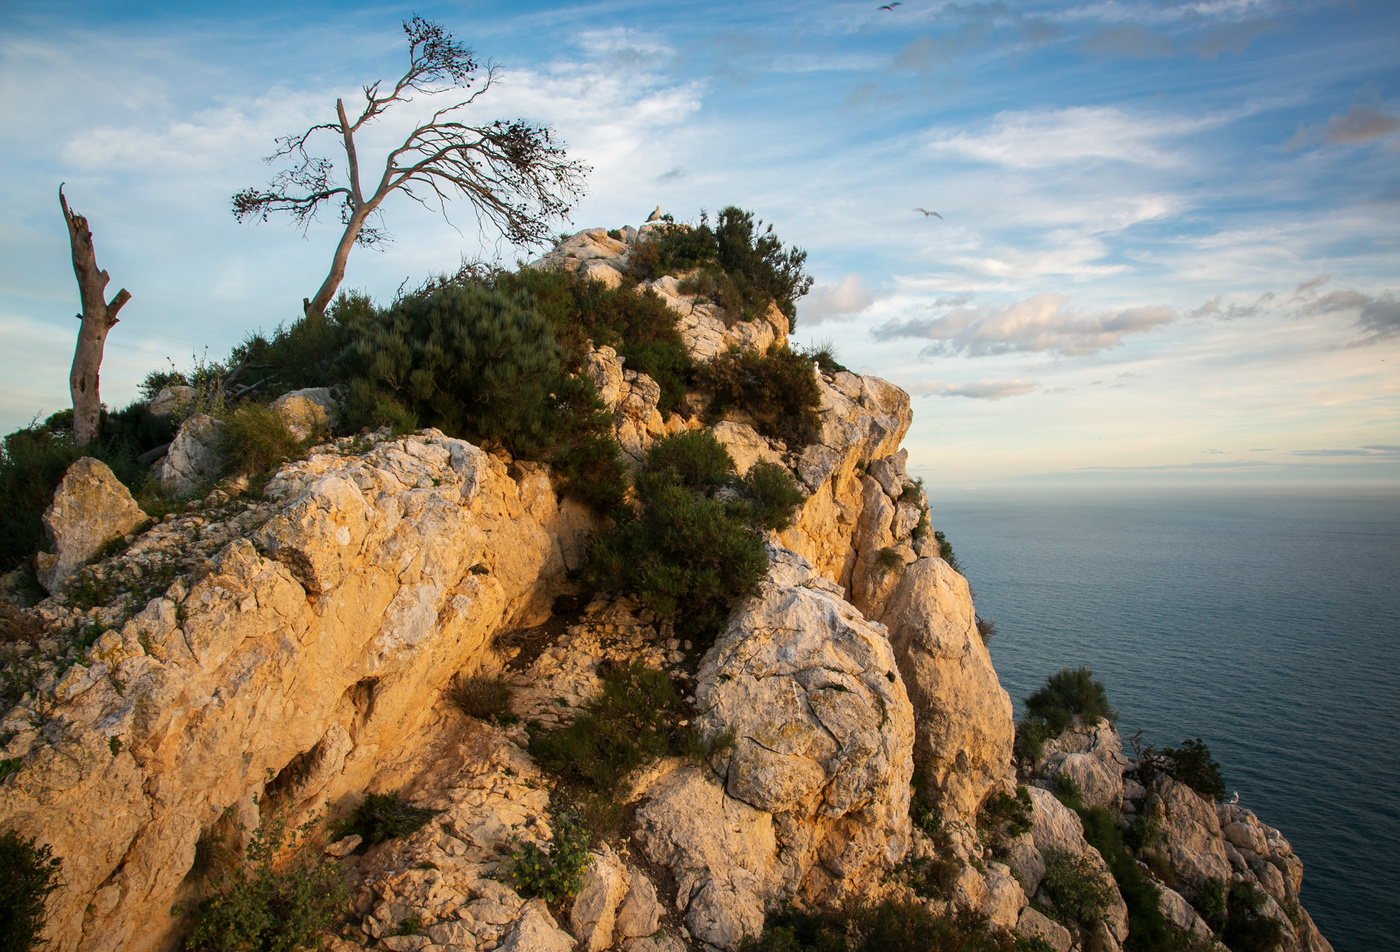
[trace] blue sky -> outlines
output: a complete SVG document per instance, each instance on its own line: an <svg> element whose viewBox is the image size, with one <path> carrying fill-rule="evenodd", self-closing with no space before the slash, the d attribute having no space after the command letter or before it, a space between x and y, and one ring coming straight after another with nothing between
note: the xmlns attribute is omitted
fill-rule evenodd
<svg viewBox="0 0 1400 952"><path fill-rule="evenodd" d="M332 118L335 98L401 73L407 56L399 22L415 13L439 21L504 70L473 115L546 121L593 171L570 228L639 224L657 204L683 221L732 203L751 209L807 253L816 288L799 306L798 342L829 340L851 368L889 378L915 395L910 467L938 491L1003 484L1336 481L1400 486L1400 4L1378 0L1141 0L1137 2L903 3L886 12L876 2L612 3L58 4L0 6L0 208L0 427L7 431L65 406L78 303L56 191L91 220L100 264L134 295L109 339L102 391L109 405L129 402L146 371L205 352L219 358L250 331L293 319L324 276L338 233L334 213L304 236L285 221L240 226L228 211L232 192L268 181L273 138ZM509 262L534 256L483 233L464 203L439 214L390 198L381 223L396 239L383 251L352 252L345 285L387 300L399 286L480 256ZM382 151L429 100L421 100L373 129L360 148Z"/></svg>

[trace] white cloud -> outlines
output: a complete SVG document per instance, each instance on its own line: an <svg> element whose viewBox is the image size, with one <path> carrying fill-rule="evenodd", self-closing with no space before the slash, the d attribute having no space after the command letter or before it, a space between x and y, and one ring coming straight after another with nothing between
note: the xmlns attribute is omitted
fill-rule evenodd
<svg viewBox="0 0 1400 952"><path fill-rule="evenodd" d="M1038 388L1035 383L1016 379L1014 380L985 380L968 383L947 382L938 380L915 383L906 387L911 394L922 396L961 397L975 399L998 400L1027 394Z"/></svg>
<svg viewBox="0 0 1400 952"><path fill-rule="evenodd" d="M955 308L938 317L891 320L871 332L878 341L905 338L933 340L923 351L928 355L964 355L973 357L1022 352L1048 352L1066 356L1083 356L1122 345L1124 336L1151 331L1172 322L1176 316L1168 306L1142 306L1095 313L1072 310L1065 295L1044 293L1003 307L980 306Z"/></svg>
<svg viewBox="0 0 1400 952"><path fill-rule="evenodd" d="M862 284L858 275L847 275L838 285L817 285L798 302L799 324L804 327L811 327L822 323L840 320L854 315L866 309L874 301L874 297Z"/></svg>

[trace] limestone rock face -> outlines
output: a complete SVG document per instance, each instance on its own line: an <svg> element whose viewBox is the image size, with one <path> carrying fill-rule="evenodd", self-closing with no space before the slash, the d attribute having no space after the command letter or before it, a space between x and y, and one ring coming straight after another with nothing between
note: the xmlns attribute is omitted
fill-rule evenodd
<svg viewBox="0 0 1400 952"><path fill-rule="evenodd" d="M221 473L226 461L219 444L218 423L208 414L198 414L184 421L171 444L156 474L162 493L169 495L182 496L217 478Z"/></svg>
<svg viewBox="0 0 1400 952"><path fill-rule="evenodd" d="M682 293L679 278L667 275L639 287L639 291L648 289L655 293L678 314L678 327L687 350L694 360L709 361L732 348L766 353L772 345L785 345L790 328L788 318L773 304L760 318L750 321L730 322L723 308L716 304L699 300L696 296Z"/></svg>
<svg viewBox="0 0 1400 952"><path fill-rule="evenodd" d="M531 267L574 273L582 277L590 277L608 282L601 274L595 273L596 269L606 268L620 280L620 272L626 270L632 242L628 240L620 240L610 237L606 228L589 228L565 239L540 259L531 263ZM623 231L624 239L628 237Z"/></svg>
<svg viewBox="0 0 1400 952"><path fill-rule="evenodd" d="M37 554L36 563L38 579L48 592L56 592L70 575L113 538L128 534L147 520L147 516L107 465L95 459L84 457L72 463L56 490L54 499L43 515L42 522L54 552Z"/></svg>
<svg viewBox="0 0 1400 952"><path fill-rule="evenodd" d="M586 952L600 952L611 945L619 907L628 891L628 872L609 846L605 845L592 855L581 890L575 898L570 915L572 931Z"/></svg>
<svg viewBox="0 0 1400 952"><path fill-rule="evenodd" d="M176 921L169 916L202 832L233 806L250 829L258 824L255 802L271 775L288 774L278 785L294 819L366 788L446 716L436 701L449 678L487 662L489 637L506 625L540 620L594 527L582 509L554 497L547 478L525 467L514 480L504 464L464 442L430 432L378 444L366 454L330 452L285 466L270 484L262 529L243 526L209 561L206 575L191 586L182 579L97 645L91 665L70 668L46 730L18 773L0 787L0 823L43 838L64 861L63 883L50 900L49 936L59 951L163 948ZM132 558L144 557L144 536L131 547ZM191 532L224 534L218 526L204 524Z"/></svg>
<svg viewBox="0 0 1400 952"><path fill-rule="evenodd" d="M665 419L658 407L661 395L661 387L649 376L625 368L625 362L611 346L596 347L588 354L585 370L594 383L604 404L614 413L614 433L631 463L640 464L654 441L701 425L698 419L684 419L676 413Z"/></svg>
<svg viewBox="0 0 1400 952"><path fill-rule="evenodd" d="M909 840L908 809L913 718L882 627L865 620L795 553L773 549L769 576L732 616L729 625L701 664L695 699L707 737L732 733L734 745L713 764L724 783L707 772L684 767L652 787L638 815L644 846L652 860L672 868L680 887L678 902L694 935L726 950L760 930L765 907L779 896L800 895L809 901L830 901L867 889L902 856Z"/></svg>
<svg viewBox="0 0 1400 952"><path fill-rule="evenodd" d="M924 558L907 567L894 594L880 618L890 631L891 642L914 710L917 727L914 757L937 792L946 815L971 822L983 797L996 785L1008 783L1014 728L1010 698L1001 687L975 623L975 616L966 580L939 558Z"/></svg>
<svg viewBox="0 0 1400 952"><path fill-rule="evenodd" d="M1154 786L1147 807L1149 813L1161 812L1166 850L1179 883L1178 890L1189 899L1196 898L1209 880L1216 879L1229 883L1231 868L1224 849L1225 842L1214 807L1188 787L1165 777L1159 777Z"/></svg>

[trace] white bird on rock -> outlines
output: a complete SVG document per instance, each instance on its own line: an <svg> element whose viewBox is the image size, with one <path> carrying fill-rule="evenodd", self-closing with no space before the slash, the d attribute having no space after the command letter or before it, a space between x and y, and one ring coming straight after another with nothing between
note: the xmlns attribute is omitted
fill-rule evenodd
<svg viewBox="0 0 1400 952"><path fill-rule="evenodd" d="M662 216L661 206L658 205L648 218L646 220L646 224L660 220Z"/></svg>

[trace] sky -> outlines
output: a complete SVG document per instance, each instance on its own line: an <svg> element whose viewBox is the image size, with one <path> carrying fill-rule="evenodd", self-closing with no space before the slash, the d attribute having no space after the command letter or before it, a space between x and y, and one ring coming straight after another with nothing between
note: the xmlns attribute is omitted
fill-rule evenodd
<svg viewBox="0 0 1400 952"><path fill-rule="evenodd" d="M470 107L473 121L520 117L548 125L590 171L584 196L557 232L641 223L657 205L683 222L732 204L751 210L806 255L815 286L798 304L797 345L830 344L850 369L890 379L913 396L909 469L937 493L1045 485L1338 486L1400 491L1400 7L1392 0L1138 0L987 2L702 2L212 3L0 3L0 432L64 408L79 303L57 191L91 221L99 264L133 296L108 340L101 393L111 407L130 402L148 371L222 357L249 333L292 322L325 276L340 230L334 210L303 232L286 220L238 224L229 197L276 175L275 138L333 119L335 98L360 99L363 84L398 78L408 62L401 22L415 14L440 23L500 69L495 84ZM512 265L544 250L514 248L480 225L463 201L438 210L395 195L381 209L388 245L352 251L344 284L379 300L473 259ZM443 97L420 97L364 131L358 148L371 166ZM345 167L329 137L323 155Z"/></svg>

